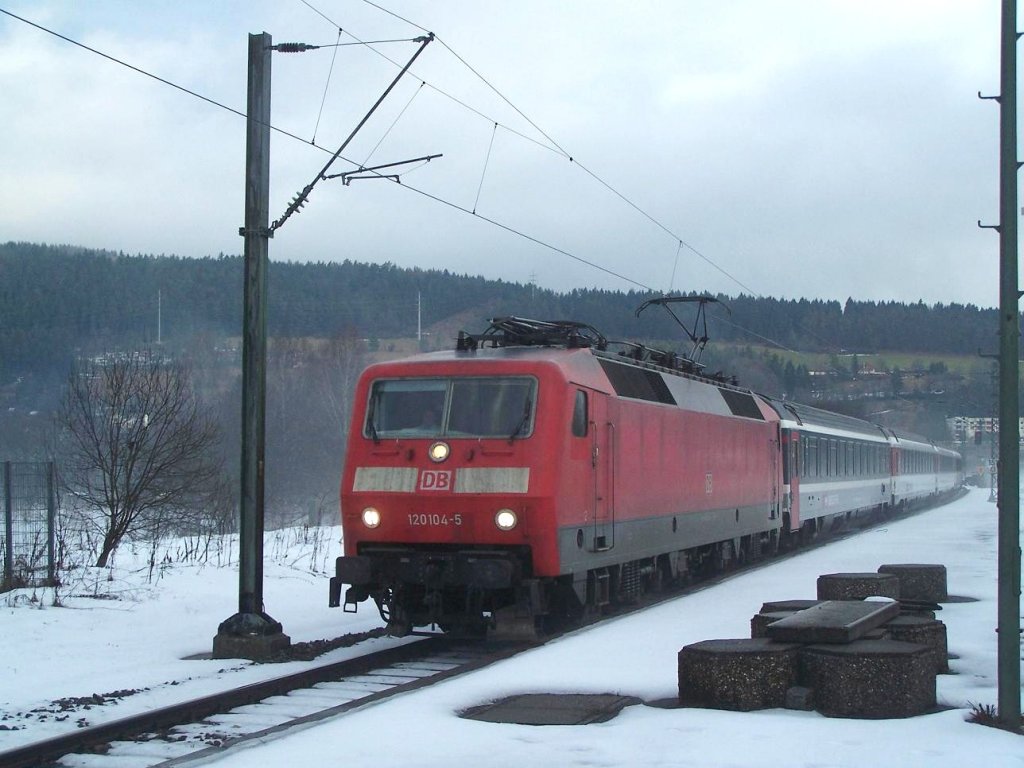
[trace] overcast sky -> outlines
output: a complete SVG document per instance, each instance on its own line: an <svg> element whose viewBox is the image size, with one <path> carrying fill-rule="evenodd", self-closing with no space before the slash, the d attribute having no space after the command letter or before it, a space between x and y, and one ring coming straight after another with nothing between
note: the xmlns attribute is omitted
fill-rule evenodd
<svg viewBox="0 0 1024 768"><path fill-rule="evenodd" d="M385 181L321 182L306 207L277 231L270 247L272 260L358 260L445 269L556 289L644 287L806 298L998 303L998 236L975 223L998 223L998 104L976 97L999 93L999 3L995 0L605 1L597 0L381 0L381 5L438 36L343 155L371 166L443 152L430 164L402 170L401 186ZM244 119L135 73L0 13L0 239L72 244L138 253L197 256L242 252ZM332 43L379 40L415 37L421 30L360 0L169 2L0 0L0 7L244 112L248 33L267 31L275 42ZM319 170L333 153L398 71L382 54L404 64L419 46L411 41L273 55L273 124L302 138L274 134L271 149L271 219ZM533 239L512 234L480 218L490 218ZM332 172L353 169L340 160Z"/></svg>

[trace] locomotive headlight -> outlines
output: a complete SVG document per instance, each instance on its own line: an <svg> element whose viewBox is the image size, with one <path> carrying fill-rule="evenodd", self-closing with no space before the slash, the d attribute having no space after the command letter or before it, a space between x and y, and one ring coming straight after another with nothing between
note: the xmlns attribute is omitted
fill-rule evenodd
<svg viewBox="0 0 1024 768"><path fill-rule="evenodd" d="M507 531L512 530L518 523L516 512L506 508L498 511L495 516L495 523L498 528L503 531Z"/></svg>
<svg viewBox="0 0 1024 768"><path fill-rule="evenodd" d="M372 529L378 527L381 522L381 514L375 507L366 507L362 513L362 520L365 526Z"/></svg>
<svg viewBox="0 0 1024 768"><path fill-rule="evenodd" d="M450 454L450 446L441 440L432 444L428 450L428 455L431 460L436 463L440 463L447 459Z"/></svg>

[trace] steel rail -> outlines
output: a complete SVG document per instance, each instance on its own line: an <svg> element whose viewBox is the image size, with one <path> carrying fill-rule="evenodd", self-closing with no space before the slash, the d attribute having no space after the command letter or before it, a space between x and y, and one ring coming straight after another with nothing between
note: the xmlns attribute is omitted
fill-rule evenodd
<svg viewBox="0 0 1024 768"><path fill-rule="evenodd" d="M440 635L362 656L298 671L294 673L134 715L30 744L0 753L0 768L38 768L71 753L92 751L112 741L129 740L141 734L198 721L218 713L225 713L235 708L259 702L264 699L341 677L363 674L387 665L414 659L450 646L452 642ZM448 673L443 672L429 679L434 681L468 669L461 667ZM391 694L410 689L415 683L379 693ZM358 701L363 702L374 696L385 698L374 694Z"/></svg>
<svg viewBox="0 0 1024 768"><path fill-rule="evenodd" d="M0 752L0 768L38 768L52 764L64 755L92 751L113 741L130 740L141 735L199 721L210 716L334 679L364 674L396 663L410 661L438 652L466 647L465 641L437 635L359 657L322 665L103 724ZM282 732L298 725L319 721L376 701L476 670L579 629L589 628L607 618L622 618L658 605L714 586L744 573L773 565L800 554L944 504L965 494L963 490L935 502L908 508L879 519L875 514L834 530L825 530L811 542L805 542L788 551L765 557L702 578L683 587L646 595L632 605L621 605L606 616L592 616L573 626L554 631L537 640L517 643L507 641L497 645L479 643L484 652L479 658L449 670L376 692L265 729L244 734L223 743L154 764L154 768L169 768L205 758L245 741Z"/></svg>

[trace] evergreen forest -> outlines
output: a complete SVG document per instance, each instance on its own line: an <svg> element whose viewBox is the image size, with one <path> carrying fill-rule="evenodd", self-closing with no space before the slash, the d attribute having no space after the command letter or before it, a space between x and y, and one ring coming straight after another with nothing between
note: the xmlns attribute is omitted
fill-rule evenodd
<svg viewBox="0 0 1024 768"><path fill-rule="evenodd" d="M686 354L693 345L669 314L654 306L637 316L636 309L654 294L588 289L559 293L533 286L435 270L343 261L335 263L271 262L268 281L267 442L267 506L291 520L297 514L335 514L337 485L355 378L368 362L423 350L450 348L459 331L483 332L489 318L508 315L589 323L610 340L636 341ZM54 421L76 364L138 353L163 355L187 366L195 391L219 426L218 451L228 477L236 472L240 426L240 350L244 265L240 255L195 258L92 250L71 246L7 242L0 251L0 460L54 455ZM736 377L742 386L836 410L949 442L947 419L953 415L986 416L993 413L992 363L977 354L997 349L997 310L970 305L788 299L742 295L721 297L707 308L707 334L711 340L701 360L709 371ZM680 319L693 326L695 305L676 305Z"/></svg>
<svg viewBox="0 0 1024 768"><path fill-rule="evenodd" d="M239 255L194 259L10 242L0 246L0 383L25 372L64 371L73 355L83 352L152 344L158 340L179 342L196 336L237 337L241 328L243 261ZM271 263L269 281L269 336L281 338L331 338L343 333L369 339L416 337L418 319L424 329L454 323L471 331L482 331L489 317L509 315L547 319L571 319L595 325L608 339L677 339L683 352L687 343L669 316L653 308L636 318L635 309L654 294L587 289L558 293L533 286L455 274L445 270L403 269L394 266L346 261L335 263ZM724 304L708 308L708 327L712 343L749 344L810 353L837 354L899 352L936 356L971 355L996 348L997 310L970 305L885 302L797 300L742 295L718 297Z"/></svg>

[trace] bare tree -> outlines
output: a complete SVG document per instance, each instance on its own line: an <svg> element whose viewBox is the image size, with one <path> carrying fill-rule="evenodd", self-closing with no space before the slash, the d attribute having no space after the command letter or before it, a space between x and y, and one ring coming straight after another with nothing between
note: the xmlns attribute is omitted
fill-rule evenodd
<svg viewBox="0 0 1024 768"><path fill-rule="evenodd" d="M162 529L177 519L189 519L221 472L212 450L217 438L217 426L201 407L192 390L188 370L181 365L142 353L130 353L74 367L69 377L67 390L58 418L63 431L64 477L70 491L79 501L99 512L103 538L96 564L103 567L124 537L134 531Z"/></svg>

